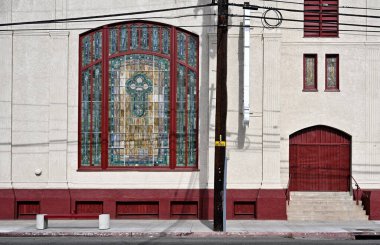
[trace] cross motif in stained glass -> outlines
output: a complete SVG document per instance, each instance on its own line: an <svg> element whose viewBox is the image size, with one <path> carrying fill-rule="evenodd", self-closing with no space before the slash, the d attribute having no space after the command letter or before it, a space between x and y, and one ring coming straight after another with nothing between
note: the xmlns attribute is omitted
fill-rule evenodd
<svg viewBox="0 0 380 245"><path fill-rule="evenodd" d="M137 74L132 78L128 80L127 81L125 86L126 88L127 93L131 95L132 99L132 108L133 114L137 117L142 117L145 113L145 112L147 105L147 98L148 94L152 93L152 81L148 79L145 75L146 74Z"/></svg>

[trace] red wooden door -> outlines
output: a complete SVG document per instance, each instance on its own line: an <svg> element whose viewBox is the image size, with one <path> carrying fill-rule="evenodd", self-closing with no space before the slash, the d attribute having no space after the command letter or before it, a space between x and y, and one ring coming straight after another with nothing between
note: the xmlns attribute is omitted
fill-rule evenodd
<svg viewBox="0 0 380 245"><path fill-rule="evenodd" d="M344 132L325 126L316 126L296 132L290 136L289 158L290 172L290 180L289 189L293 191L349 191L350 175L351 137Z"/></svg>

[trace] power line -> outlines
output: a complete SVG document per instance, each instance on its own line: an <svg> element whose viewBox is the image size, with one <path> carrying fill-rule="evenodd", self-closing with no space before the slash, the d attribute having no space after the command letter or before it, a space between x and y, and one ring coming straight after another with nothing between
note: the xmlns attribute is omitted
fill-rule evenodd
<svg viewBox="0 0 380 245"><path fill-rule="evenodd" d="M2 26L15 26L22 25L41 24L62 23L73 21L82 20L88 20L93 19L106 18L124 16L135 15L148 14L164 12L179 10L189 9L196 8L201 8L215 6L215 4L210 3L212 4L195 5L182 7L171 8L142 11L114 14L103 15L99 15L80 17L67 18L57 19L44 20L36 21L17 22L13 23L6 23L0 24L0 28Z"/></svg>
<svg viewBox="0 0 380 245"><path fill-rule="evenodd" d="M79 27L77 28L32 28L14 29L0 29L0 32L23 31L68 31L83 30L87 30L94 29L94 27ZM213 24L209 24L211 25L176 25L176 27L183 28L202 27L217 27L217 25ZM115 28L111 26L109 27L103 27L101 28L108 29L113 29ZM153 26L151 27L147 26L147 28L154 28Z"/></svg>
<svg viewBox="0 0 380 245"><path fill-rule="evenodd" d="M361 24L347 23L327 21L324 21L324 23L329 24L338 24L344 26L364 27L367 28L380 28L380 26L378 25L369 25ZM248 17L262 19L266 19L279 20L279 18L275 18L258 16L253 16L251 15L247 16L245 15L229 14L229 16L234 17ZM319 23L319 21L308 20L292 19L283 18L280 20L285 21L295 22L308 23Z"/></svg>
<svg viewBox="0 0 380 245"><path fill-rule="evenodd" d="M122 21L141 20L162 19L175 19L191 17L195 17L212 16L218 16L215 14L192 14L190 15L182 15L165 17L161 16L148 17L134 18L120 18L114 19L116 18L108 19L100 19L84 20L80 20L68 21L64 23L68 23L93 22L99 22L118 21Z"/></svg>
<svg viewBox="0 0 380 245"><path fill-rule="evenodd" d="M81 30L85 30L94 29L91 27L84 27L82 28L42 28L20 29L0 29L0 32L18 31L22 32L23 31L60 31ZM345 29L340 29L339 32L359 32L368 33L366 32L373 33L380 33L380 30L377 31L373 30L369 30ZM187 28L194 27L217 27L217 25L184 25L180 26L177 27ZM233 25L228 25L228 27L236 27L243 28L241 27L261 28L265 28L264 26L250 25L251 26ZM281 27L275 27L280 29L295 30L304 30L304 28L292 27L285 27L279 26ZM263 17L257 16L251 16L249 17L261 19ZM103 27L107 29L112 29L112 27ZM353 34L345 33L347 34L345 35L355 35ZM239 16L231 16L234 17L241 17ZM359 34L363 36L365 35ZM272 18L267 18L270 19Z"/></svg>
<svg viewBox="0 0 380 245"><path fill-rule="evenodd" d="M266 2L274 2L290 4L303 5L305 5L304 3L291 1L275 0L261 0L259 1ZM353 9L370 10L380 10L379 8L368 8L364 7L346 6L338 6L339 8L346 9ZM306 5L311 6L320 6L320 4L306 4Z"/></svg>
<svg viewBox="0 0 380 245"><path fill-rule="evenodd" d="M189 17L208 16L216 16L216 14L192 14L188 15L182 15L167 17L160 16L152 17L133 18L105 19L97 19L101 17L96 15L96 19L87 19L90 18L95 18L94 16L73 18L65 19L66 22L61 22L64 20L62 19L53 20L57 23L64 23L87 22L105 21L132 20L137 20L160 19L172 19ZM68 30L66 31L75 30L89 30L94 28L92 27L79 27L77 28L32 28L12 29L8 29L4 30L0 29L0 32L13 31L61 31ZM366 25L350 23L339 23L339 25L360 27L373 28L380 28L380 26L370 25ZM318 23L318 21L306 20L281 18L281 20L293 22L314 23ZM178 27L190 28L193 27L216 27L216 25L183 25ZM339 32L373 32L377 33L379 31L363 30L348 30L340 29ZM248 16L252 18L263 19L267 19L278 20L278 18L274 18L258 16ZM244 15L231 14L228 16L235 17L244 17ZM266 8L269 10L275 10L278 8ZM326 23L337 24L336 22L324 22ZM200 5L197 7L201 7L205 5ZM189 8L193 6L189 6L185 8ZM113 16L119 15L123 15L121 14L117 14ZM131 13L123 13L126 14L133 14ZM160 11L158 10L151 10L154 11ZM205 6L211 6L209 4ZM12 24L18 24L17 22ZM232 24L230 27L234 27ZM3 25L5 24L0 24L0 26ZM234 6L237 4L233 4Z"/></svg>
<svg viewBox="0 0 380 245"><path fill-rule="evenodd" d="M321 11L317 10L301 10L285 8L271 7L264 6L252 5L252 6L263 9L272 9L280 11L292 12L301 13L318 13ZM338 12L333 15L341 16L345 16L363 18L371 18L380 19L380 16L372 15L351 14L343 13L338 13ZM228 5L235 7L244 7L244 4L232 3L231 3Z"/></svg>
<svg viewBox="0 0 380 245"><path fill-rule="evenodd" d="M367 34L367 35L351 33L352 32L366 32L368 31L360 30L355 30L345 29L339 31L346 32L348 33L339 33L344 35L363 36L369 36L380 37L380 35ZM241 25L228 25L228 27L234 27L238 28L249 27L252 29L256 28L261 29L265 29L265 27L261 25L251 25L247 26ZM296 27L285 27L281 26L279 27L274 28L277 29L292 30L296 31L304 31L304 28ZM370 31L368 32L375 33L380 33L380 29L379 31Z"/></svg>

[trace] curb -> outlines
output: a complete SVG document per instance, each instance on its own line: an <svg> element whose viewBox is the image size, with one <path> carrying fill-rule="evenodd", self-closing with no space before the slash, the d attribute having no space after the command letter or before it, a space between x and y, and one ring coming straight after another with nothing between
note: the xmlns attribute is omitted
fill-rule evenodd
<svg viewBox="0 0 380 245"><path fill-rule="evenodd" d="M60 232L55 231L51 232L47 231L35 232L6 232L0 233L0 237L60 237L64 236L87 237L123 237L146 238L169 237L198 238L204 238L208 237L213 238L234 237L249 238L270 238L276 237L280 238L311 239L320 239L343 240L354 240L357 234L352 232L148 232L107 232L108 231L100 232ZM380 234L365 232L358 235L380 235Z"/></svg>

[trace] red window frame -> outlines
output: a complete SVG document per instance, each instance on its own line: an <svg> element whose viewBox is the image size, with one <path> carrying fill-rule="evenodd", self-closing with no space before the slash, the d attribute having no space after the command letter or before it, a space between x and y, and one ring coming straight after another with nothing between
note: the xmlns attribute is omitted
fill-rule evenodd
<svg viewBox="0 0 380 245"><path fill-rule="evenodd" d="M339 89L339 54L326 54L325 57L325 91L330 92L337 92L341 91ZM328 80L327 63L328 58L336 58L337 61L336 66L337 64L336 71L336 86L334 87L328 87L327 80Z"/></svg>
<svg viewBox="0 0 380 245"><path fill-rule="evenodd" d="M304 37L339 37L339 0L304 0Z"/></svg>
<svg viewBox="0 0 380 245"><path fill-rule="evenodd" d="M198 140L199 124L199 35L190 32L181 28L161 23L149 21L140 20L134 21L120 22L96 28L83 33L79 35L79 63L78 90L79 94L78 99L78 171L100 171L104 170L111 171L116 171L123 170L128 171L132 170L153 171L197 171L199 158L198 153L199 144ZM109 69L109 60L119 56L129 55L127 54L146 54L159 56L168 59L170 64L170 108L173 113L170 113L170 123L169 146L170 161L168 166L127 166L119 167L109 166L108 159L108 120L108 107L109 91L108 87L109 77L108 73ZM102 117L101 122L101 166L91 166L91 159L89 166L81 166L81 135L82 91L81 83L82 81L82 71L100 63L102 64L102 98L101 113ZM195 132L196 150L196 161L195 166L188 166L187 156L184 166L176 166L176 112L177 70L178 63L185 66L186 72L192 70L196 75L196 128ZM159 26L161 31L163 27L170 29L170 45L169 54L163 54L155 52L151 50L152 43L148 40L149 50L144 50L140 47L140 39L138 39L138 48L135 50L120 51L119 37L115 54L110 54L109 47L109 29L118 28L118 35L120 35L120 28L124 25L138 25ZM91 43L93 34L101 30L102 32L102 54L101 58L82 67L82 41L84 37L91 35ZM185 49L187 58L188 54L189 36L195 38L196 42L196 63L195 67L190 66L187 62L181 61L177 58L177 32L185 33L188 36ZM130 45L131 35L128 35L128 45ZM186 92L188 89L187 74L185 78L187 83ZM94 51L92 47L90 51L92 57ZM162 49L162 40L158 44ZM186 121L186 136L187 134L187 119ZM149 30L151 36L152 30ZM138 35L141 35L139 30Z"/></svg>
<svg viewBox="0 0 380 245"><path fill-rule="evenodd" d="M317 83L318 85L318 63L317 54L304 54L303 57L303 91L306 92L317 92L318 90ZM306 71L307 73L306 64L307 66L306 61L307 58L313 58L314 60L314 74L315 80L313 85L312 86L308 86L306 83Z"/></svg>

